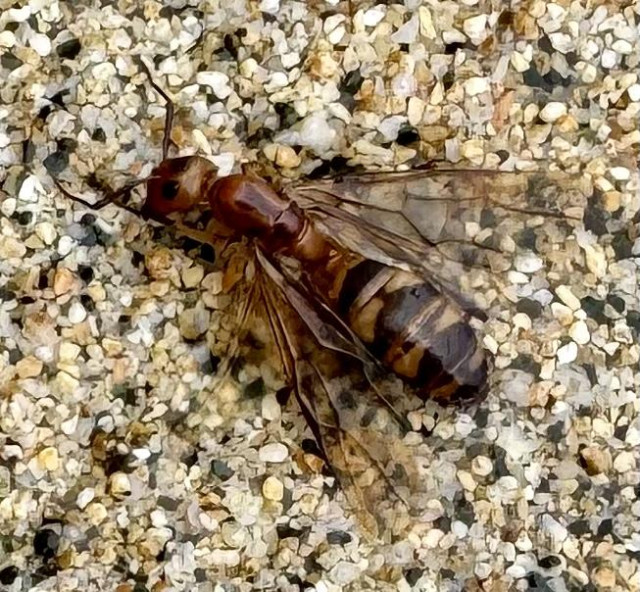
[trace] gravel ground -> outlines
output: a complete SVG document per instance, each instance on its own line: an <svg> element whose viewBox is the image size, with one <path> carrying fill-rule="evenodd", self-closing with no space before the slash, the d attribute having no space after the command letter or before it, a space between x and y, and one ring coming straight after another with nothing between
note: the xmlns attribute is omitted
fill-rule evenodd
<svg viewBox="0 0 640 592"><path fill-rule="evenodd" d="M639 7L631 1L517 2L407 0L402 4L268 1L78 2L0 1L0 590L232 591L269 590L579 591L640 589L640 423L638 223ZM409 164L417 157L445 159L466 168L561 168L592 187L580 207L585 223L577 227L542 219L515 239L513 267L503 272L502 289L484 297L491 306L484 344L496 355L492 392L473 414L423 407L412 442L431 461L424 478L432 491L428 510L403 539L386 546L364 539L331 477L301 470L301 446L309 433L293 404L281 409L274 394L283 383L269 364L246 363L233 381L217 382L213 374L233 333L220 276L187 257L162 231L113 206L96 213L71 202L54 187L52 174L79 190L81 179L91 179L95 188L147 175L160 160L164 106L133 56L143 56L178 108L173 139L182 154L208 154L225 173L245 162L268 164L282 177L300 178L337 156L368 168Z"/></svg>

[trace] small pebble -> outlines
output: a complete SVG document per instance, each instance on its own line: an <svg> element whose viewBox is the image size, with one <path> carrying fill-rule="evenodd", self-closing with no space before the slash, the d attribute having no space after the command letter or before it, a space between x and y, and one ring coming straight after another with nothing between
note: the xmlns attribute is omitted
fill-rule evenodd
<svg viewBox="0 0 640 592"><path fill-rule="evenodd" d="M87 311L80 302L74 301L71 305L69 309L68 316L69 321L74 324L78 324L83 322L87 317Z"/></svg>
<svg viewBox="0 0 640 592"><path fill-rule="evenodd" d="M561 117L567 114L567 108L564 103L554 102L550 102L545 105L540 112L539 117L545 122L550 123L554 123Z"/></svg>
<svg viewBox="0 0 640 592"><path fill-rule="evenodd" d="M481 476L486 476L492 473L493 467L493 463L488 457L480 455L473 458L471 467L473 472L474 473Z"/></svg>
<svg viewBox="0 0 640 592"><path fill-rule="evenodd" d="M569 330L569 334L574 341L579 345L585 345L589 342L591 337L587 324L583 321L577 321L571 326Z"/></svg>
<svg viewBox="0 0 640 592"><path fill-rule="evenodd" d="M267 499L274 501L282 501L284 494L284 486L280 480L273 476L269 476L264 482L262 488L263 496Z"/></svg>
<svg viewBox="0 0 640 592"><path fill-rule="evenodd" d="M289 454L288 448L283 443L269 443L260 448L259 453L259 458L261 462L279 463L283 462L288 458Z"/></svg>

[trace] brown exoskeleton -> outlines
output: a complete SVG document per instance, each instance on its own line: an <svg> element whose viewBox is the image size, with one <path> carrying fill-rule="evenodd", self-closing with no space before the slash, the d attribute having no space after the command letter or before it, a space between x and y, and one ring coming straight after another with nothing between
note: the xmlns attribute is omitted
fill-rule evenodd
<svg viewBox="0 0 640 592"><path fill-rule="evenodd" d="M173 107L165 93L151 82L168 103L162 161L146 181L146 199L140 212L120 199L127 189L98 203L98 207L116 202L141 215L188 229L194 213L207 212L226 241L245 240L254 259L256 271L247 308L261 311L268 321L287 378L319 446L364 525L375 533L390 489L406 502L417 477L401 440L403 418L401 400L386 393L383 370L399 378L421 397L444 403L480 400L487 392L489 363L469 319L479 313L453 286L453 278L469 262L504 270L511 264L503 246L537 214L550 215L548 177L484 171L426 169L395 173L356 174L293 185L279 191L251 173L219 177L215 165L201 156L168 157ZM571 191L564 177L562 194L553 193L555 212L566 210L581 193ZM340 370L343 359L357 363L361 372L354 375ZM200 226L197 237L212 241L215 237ZM88 205L63 189L66 195Z"/></svg>

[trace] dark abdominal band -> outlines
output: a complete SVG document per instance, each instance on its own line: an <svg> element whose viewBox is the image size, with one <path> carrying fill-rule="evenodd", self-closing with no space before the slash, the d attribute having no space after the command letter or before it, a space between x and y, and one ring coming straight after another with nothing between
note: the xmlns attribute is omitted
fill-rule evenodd
<svg viewBox="0 0 640 592"><path fill-rule="evenodd" d="M385 284L367 298L369 302L378 298L382 303L374 322L373 341L364 339L367 346L374 355L392 367L395 360L414 350L415 361L403 370L394 369L399 376L416 388L425 396L433 394L441 398L467 398L475 395L484 388L487 376L487 364L481 356L475 335L458 306L441 294L435 286L428 282L388 290ZM351 325L350 317L357 316L359 310L351 310L369 283L380 274L394 272L389 267L377 262L366 259L349 270L342 285L336 311ZM357 305L360 311L368 303L360 301ZM405 341L399 341L406 334ZM413 331L406 333L411 326Z"/></svg>

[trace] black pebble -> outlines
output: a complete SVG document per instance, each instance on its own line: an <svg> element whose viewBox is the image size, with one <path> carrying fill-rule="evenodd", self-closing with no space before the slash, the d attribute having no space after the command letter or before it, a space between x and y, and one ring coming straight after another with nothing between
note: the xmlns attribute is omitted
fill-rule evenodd
<svg viewBox="0 0 640 592"><path fill-rule="evenodd" d="M591 533L591 531L588 520L583 519L577 520L568 525L567 530L572 534L576 536L580 536Z"/></svg>
<svg viewBox="0 0 640 592"><path fill-rule="evenodd" d="M615 252L617 259L627 259L632 257L632 253L633 243L625 233L617 233L614 237L612 241L612 246Z"/></svg>
<svg viewBox="0 0 640 592"><path fill-rule="evenodd" d="M91 137L93 141L101 142L105 142L106 140L106 135L104 131L101 127L96 127Z"/></svg>
<svg viewBox="0 0 640 592"><path fill-rule="evenodd" d="M416 128L408 124L404 124L400 129L396 141L399 145L403 146L407 146L416 142L420 140L419 134Z"/></svg>
<svg viewBox="0 0 640 592"><path fill-rule="evenodd" d="M553 442L557 443L564 439L565 429L564 422L558 422L548 427L547 432L547 437Z"/></svg>
<svg viewBox="0 0 640 592"><path fill-rule="evenodd" d="M332 545L344 545L349 543L352 539L351 535L346 532L342 531L332 531L327 534L327 542Z"/></svg>
<svg viewBox="0 0 640 592"><path fill-rule="evenodd" d="M7 586L12 585L19 573L18 567L13 566L8 566L0 571L0 584Z"/></svg>
<svg viewBox="0 0 640 592"><path fill-rule="evenodd" d="M264 380L260 377L250 383L245 387L244 392L244 396L250 399L260 398L264 396L266 392L266 386L265 388Z"/></svg>
<svg viewBox="0 0 640 592"><path fill-rule="evenodd" d="M605 302L594 298L590 296L587 296L581 299L581 306L589 318L593 319L600 324L606 323L607 321L604 312Z"/></svg>
<svg viewBox="0 0 640 592"><path fill-rule="evenodd" d="M203 244L200 249L200 258L206 261L211 263L215 262L216 255L215 254L215 249L211 245L207 244Z"/></svg>
<svg viewBox="0 0 640 592"><path fill-rule="evenodd" d="M517 358L513 360L510 366L512 369L519 370L526 372L534 376L539 376L541 369L541 364L537 362L533 359L531 355L527 354L520 354Z"/></svg>
<svg viewBox="0 0 640 592"><path fill-rule="evenodd" d="M607 302L619 313L623 313L626 305L624 299L614 294L610 294L607 298Z"/></svg>
<svg viewBox="0 0 640 592"><path fill-rule="evenodd" d="M635 331L636 334L640 334L640 312L636 311L629 311L626 316L626 320L627 324L631 329Z"/></svg>
<svg viewBox="0 0 640 592"><path fill-rule="evenodd" d="M81 49L81 44L79 40L75 38L72 38L62 43L57 47L56 52L59 57L66 59L73 59L77 56Z"/></svg>
<svg viewBox="0 0 640 592"><path fill-rule="evenodd" d="M80 265L78 269L80 277L84 282L88 283L92 281L94 277L94 273L91 266Z"/></svg>
<svg viewBox="0 0 640 592"><path fill-rule="evenodd" d="M23 64L22 60L21 60L12 54L8 52L0 56L0 64L4 68L6 68L10 70L14 70L18 68Z"/></svg>
<svg viewBox="0 0 640 592"><path fill-rule="evenodd" d="M211 464L211 469L213 473L223 481L230 479L234 475L234 471L223 461L219 460L214 460Z"/></svg>
<svg viewBox="0 0 640 592"><path fill-rule="evenodd" d="M96 219L95 215L89 213L85 213L80 220L80 224L84 226L91 226L95 223Z"/></svg>
<svg viewBox="0 0 640 592"><path fill-rule="evenodd" d="M11 217L16 220L19 224L25 226L31 223L33 219L33 213L30 211L22 211L16 212Z"/></svg>
<svg viewBox="0 0 640 592"><path fill-rule="evenodd" d="M276 525L276 529L279 539L294 538L300 538L304 531L294 528L289 524Z"/></svg>
<svg viewBox="0 0 640 592"><path fill-rule="evenodd" d="M43 163L48 172L53 176L55 176L62 172L68 165L69 160L67 152L56 151L48 156L44 159Z"/></svg>
<svg viewBox="0 0 640 592"><path fill-rule="evenodd" d="M542 312L542 305L538 301L528 298L524 298L519 300L516 306L516 310L525 314L533 319L539 318Z"/></svg>
<svg viewBox="0 0 640 592"><path fill-rule="evenodd" d="M415 567L413 567L405 571L404 575L405 579L410 586L414 586L418 581L421 577L423 573L422 569Z"/></svg>
<svg viewBox="0 0 640 592"><path fill-rule="evenodd" d="M557 566L561 564L561 560L556 556L552 555L547 555L549 556L544 557L538 561L539 566L545 569L549 569Z"/></svg>
<svg viewBox="0 0 640 592"><path fill-rule="evenodd" d="M35 554L47 560L52 558L56 555L60 542L60 537L56 532L48 528L44 528L36 533L33 543Z"/></svg>
<svg viewBox="0 0 640 592"><path fill-rule="evenodd" d="M216 356L210 353L209 359L202 364L202 371L208 374L212 374L216 372L221 360L219 356Z"/></svg>

